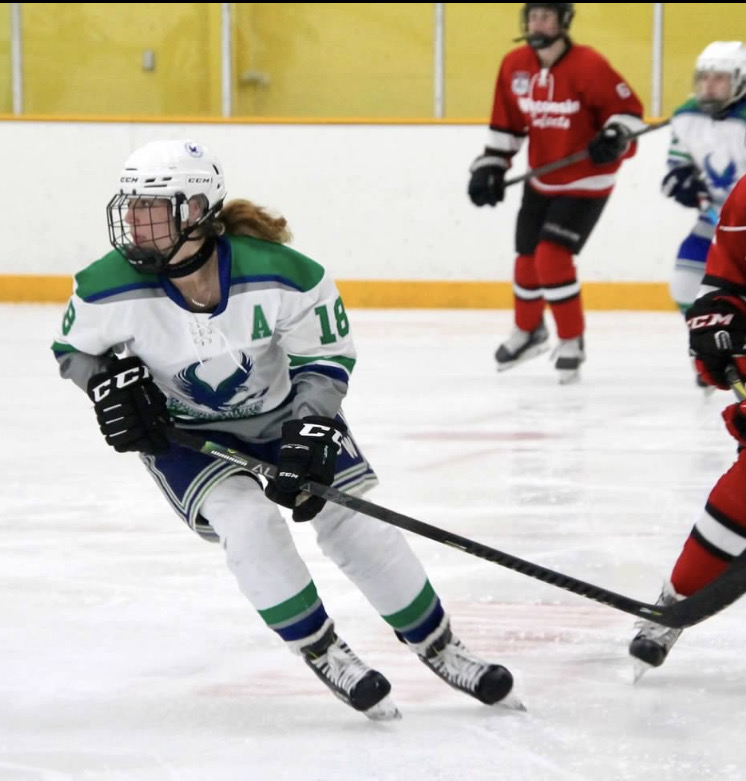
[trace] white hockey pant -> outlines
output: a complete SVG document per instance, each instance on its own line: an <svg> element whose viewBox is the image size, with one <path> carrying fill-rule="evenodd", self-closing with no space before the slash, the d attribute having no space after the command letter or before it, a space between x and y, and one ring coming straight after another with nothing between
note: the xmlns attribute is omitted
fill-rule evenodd
<svg viewBox="0 0 746 781"><path fill-rule="evenodd" d="M228 567L237 579L240 590L257 610L265 610L287 601L308 586L313 578L296 547L287 522L276 505L266 498L260 486L248 475L232 475L213 488L203 502L201 512L218 535L226 554ZM341 506L328 503L311 523L316 532L319 547L358 588L379 614L390 615L407 607L423 589L427 578L424 568L411 549L400 530Z"/></svg>

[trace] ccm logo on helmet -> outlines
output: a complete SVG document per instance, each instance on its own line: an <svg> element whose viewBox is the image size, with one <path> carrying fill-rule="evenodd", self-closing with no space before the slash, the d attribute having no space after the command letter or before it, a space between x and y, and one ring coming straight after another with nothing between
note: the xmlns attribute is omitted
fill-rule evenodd
<svg viewBox="0 0 746 781"><path fill-rule="evenodd" d="M695 330L701 328L723 325L723 326L731 324L734 316L733 314L725 314L711 313L713 314L701 315L687 320L688 329Z"/></svg>

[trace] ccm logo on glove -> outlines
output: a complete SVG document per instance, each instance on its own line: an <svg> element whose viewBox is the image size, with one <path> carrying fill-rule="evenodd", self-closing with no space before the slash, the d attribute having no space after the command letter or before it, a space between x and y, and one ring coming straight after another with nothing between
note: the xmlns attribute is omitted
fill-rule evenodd
<svg viewBox="0 0 746 781"><path fill-rule="evenodd" d="M139 358L132 356L112 363L107 369L91 377L87 387L88 396L94 403L94 408L99 427L107 443L118 452L141 452L153 455L163 454L169 450L167 431L171 423L165 396L156 385L148 368Z"/></svg>
<svg viewBox="0 0 746 781"><path fill-rule="evenodd" d="M311 437L326 438L331 437L331 441L334 442L338 449L341 444L342 431L332 426L315 423L304 423L297 434L302 437Z"/></svg>
<svg viewBox="0 0 746 781"><path fill-rule="evenodd" d="M104 399L115 389L121 389L144 381L151 378L150 370L144 364L140 364L133 367L121 371L115 375L111 376L89 389L89 395L94 402L98 402Z"/></svg>
<svg viewBox="0 0 746 781"><path fill-rule="evenodd" d="M313 481L330 487L334 480L336 461L342 438L348 432L344 422L321 416L309 416L302 419L290 420L283 425L276 476L265 488L265 495L278 504L293 509L293 519L300 522L311 520L320 512L326 502L323 498L300 491L301 487L306 481Z"/></svg>
<svg viewBox="0 0 746 781"><path fill-rule="evenodd" d="M694 317L687 320L688 329L693 330L709 327L715 327L719 325L725 326L729 325L733 322L734 314L729 314L713 313Z"/></svg>

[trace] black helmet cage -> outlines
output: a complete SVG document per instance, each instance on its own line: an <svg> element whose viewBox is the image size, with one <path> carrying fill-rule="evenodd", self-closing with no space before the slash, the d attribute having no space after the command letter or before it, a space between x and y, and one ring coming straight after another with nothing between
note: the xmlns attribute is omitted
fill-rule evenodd
<svg viewBox="0 0 746 781"><path fill-rule="evenodd" d="M171 196L143 195L128 194L120 192L111 199L107 206L107 220L110 243L134 268L143 273L153 273L176 277L191 273L202 265L207 259L202 252L170 266L170 261L184 244L193 237L194 232L212 221L217 213L222 207L222 201L217 203L211 208L207 208L207 198L203 195L196 195L205 212L198 220L182 231L182 225L189 217L188 199L181 191ZM124 216L142 200L149 204L160 201L169 203L175 237L173 243L167 250L161 251L153 247L140 247L133 241L130 228ZM170 221L167 225L168 233L160 238L171 238L173 235ZM155 224L151 224L155 236Z"/></svg>
<svg viewBox="0 0 746 781"><path fill-rule="evenodd" d="M575 13L573 3L525 3L520 13L520 28L523 35L528 35L528 18L530 10L537 8L548 8L556 11L560 28L564 32L568 31Z"/></svg>

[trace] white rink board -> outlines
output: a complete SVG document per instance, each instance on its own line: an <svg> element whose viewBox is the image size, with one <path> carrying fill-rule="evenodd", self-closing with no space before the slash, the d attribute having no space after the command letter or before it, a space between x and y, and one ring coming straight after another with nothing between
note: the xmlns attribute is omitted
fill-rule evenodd
<svg viewBox="0 0 746 781"><path fill-rule="evenodd" d="M509 281L512 273L514 224L523 184L510 187L506 201L496 209L473 207L466 194L469 164L484 146L485 128L473 125L265 125L14 122L0 123L0 144L6 151L3 174L7 184L0 196L5 229L0 235L0 274L70 275L109 250L104 207L117 189L120 168L131 151L151 139L192 137L213 148L225 166L228 197L242 197L284 213L295 234L294 247L324 264L338 280L428 280ZM670 130L664 128L641 137L637 156L624 164L615 193L578 262L583 281L668 281L678 245L693 224L693 213L659 194ZM525 148L516 158L510 177L525 172Z"/></svg>

